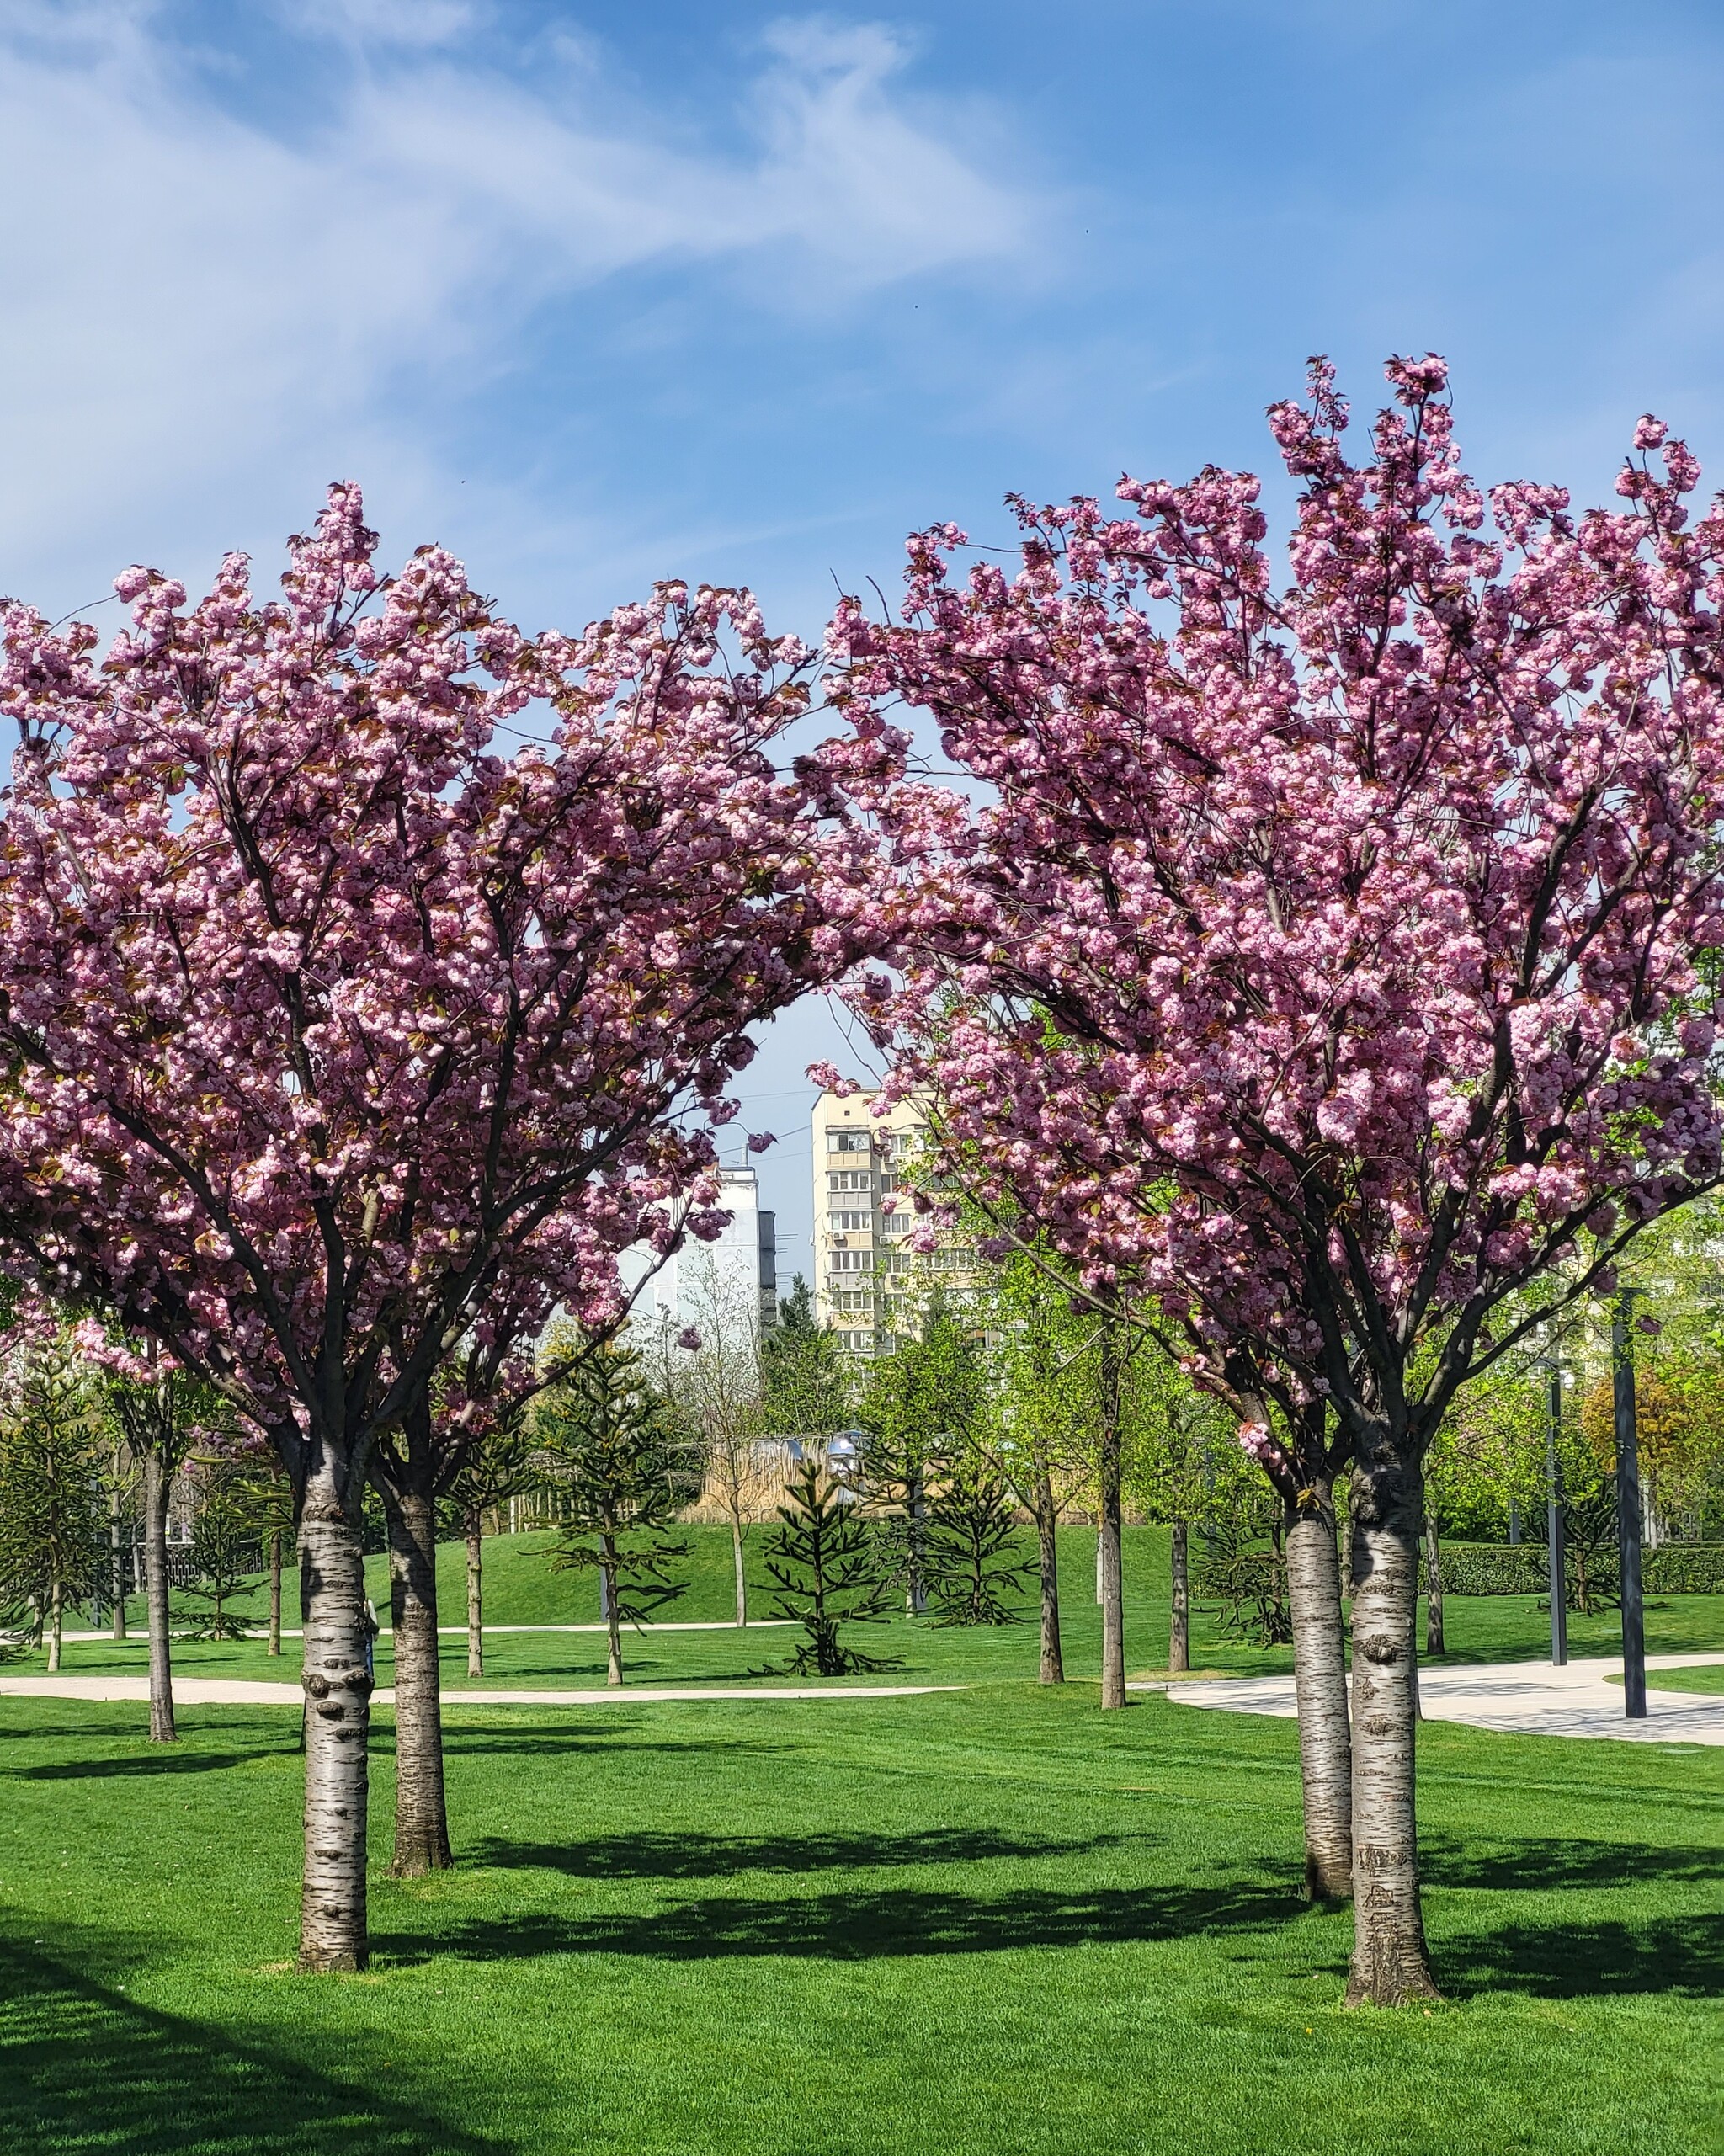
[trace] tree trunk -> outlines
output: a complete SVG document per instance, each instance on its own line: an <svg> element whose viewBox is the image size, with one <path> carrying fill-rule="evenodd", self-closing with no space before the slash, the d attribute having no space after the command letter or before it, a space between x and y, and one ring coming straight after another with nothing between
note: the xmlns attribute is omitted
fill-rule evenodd
<svg viewBox="0 0 1724 2156"><path fill-rule="evenodd" d="M1035 1492L1040 1591L1040 1680L1042 1684L1060 1684L1064 1682L1057 1569L1057 1519L1050 1474L1044 1462L1040 1467Z"/></svg>
<svg viewBox="0 0 1724 2156"><path fill-rule="evenodd" d="M112 1637L121 1642L127 1639L125 1551L122 1533L122 1504L120 1483L121 1455L118 1445L114 1451L113 1474L109 1496L109 1533L112 1600Z"/></svg>
<svg viewBox="0 0 1724 2156"><path fill-rule="evenodd" d="M482 1529L478 1515L469 1517L466 1538L467 1605L467 1674L473 1679L483 1676L482 1578Z"/></svg>
<svg viewBox="0 0 1724 2156"><path fill-rule="evenodd" d="M56 1578L51 1585L47 1649L47 1672L51 1674L60 1672L61 1659L61 1638L63 1605L63 1592L61 1582Z"/></svg>
<svg viewBox="0 0 1724 2156"><path fill-rule="evenodd" d="M1346 2004L1390 2005L1439 1997L1429 1969L1420 1900L1417 1851L1413 1647L1422 1493L1418 1470L1396 1455L1386 1435L1373 1430L1360 1449L1353 1478L1353 1801L1355 1936Z"/></svg>
<svg viewBox="0 0 1724 2156"><path fill-rule="evenodd" d="M282 1653L282 1534L280 1529L272 1530L269 1546L269 1610L267 1654L278 1658Z"/></svg>
<svg viewBox="0 0 1724 2156"><path fill-rule="evenodd" d="M623 1683L616 1578L616 1552L615 1537L607 1532L601 1539L604 1559L601 1578L604 1583L608 1643L607 1687L620 1687Z"/></svg>
<svg viewBox="0 0 1724 2156"><path fill-rule="evenodd" d="M396 1786L393 1871L398 1877L416 1877L450 1866L452 1861L448 1834L440 1720L440 1686L438 1654L434 1501L424 1495L388 1493L385 1507L389 1534L396 1760Z"/></svg>
<svg viewBox="0 0 1724 2156"><path fill-rule="evenodd" d="M145 1525L144 1547L149 1662L150 1738L152 1742L170 1742L177 1739L172 1680L167 1523L169 1479L166 1458L160 1445L151 1445L144 1456Z"/></svg>
<svg viewBox="0 0 1724 2156"><path fill-rule="evenodd" d="M308 1489L301 1522L299 1544L303 1647L302 1685L306 1696L305 1849L299 1968L307 1973L356 1972L367 1966L366 1864L369 1716L372 1681L367 1669L368 1626L361 1532L346 1515L327 1474Z"/></svg>
<svg viewBox="0 0 1724 2156"><path fill-rule="evenodd" d="M1125 1707L1121 1548L1121 1515L1118 1438L1115 1431L1113 1442L1104 1448L1101 1508L1103 1517L1101 1530L1103 1610L1101 1706L1104 1710Z"/></svg>
<svg viewBox="0 0 1724 2156"><path fill-rule="evenodd" d="M1353 1892L1351 1753L1347 1678L1332 1494L1328 1486L1317 1485L1309 1493L1317 1502L1286 1504L1285 1542L1295 1657L1306 1847L1305 1891L1317 1903L1344 1902Z"/></svg>
<svg viewBox="0 0 1724 2156"><path fill-rule="evenodd" d="M907 1614L913 1616L924 1615L928 1605L924 1573L926 1501L923 1473L919 1467L911 1472L907 1478L908 1546L906 1602Z"/></svg>
<svg viewBox="0 0 1724 2156"><path fill-rule="evenodd" d="M736 1625L739 1629L748 1626L747 1588L743 1529L740 1519L733 1515L731 1522L732 1538Z"/></svg>
<svg viewBox="0 0 1724 2156"><path fill-rule="evenodd" d="M1428 1511L1425 1524L1425 1544L1427 1587L1426 1654L1439 1655L1445 1653L1444 1601L1439 1531L1435 1522Z"/></svg>
<svg viewBox="0 0 1724 2156"><path fill-rule="evenodd" d="M1171 1674L1189 1671L1189 1600L1188 1527L1184 1520L1173 1523L1170 1532L1171 1579L1171 1616L1168 1669Z"/></svg>

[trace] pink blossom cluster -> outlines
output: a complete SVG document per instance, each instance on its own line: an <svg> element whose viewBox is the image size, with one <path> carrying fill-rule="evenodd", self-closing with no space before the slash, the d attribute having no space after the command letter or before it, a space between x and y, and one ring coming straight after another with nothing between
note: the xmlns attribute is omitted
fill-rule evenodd
<svg viewBox="0 0 1724 2156"><path fill-rule="evenodd" d="M1433 1413L1477 1355L1487 1311L1569 1254L1601 1266L1621 1238L1720 1174L1712 951L1724 940L1718 841L1724 794L1724 503L1689 517L1698 466L1657 421L1642 420L1614 511L1573 512L1562 489L1517 483L1481 492L1460 465L1440 359L1390 365L1393 396L1358 465L1343 452L1347 413L1326 364L1314 365L1308 401L1274 407L1270 430L1300 494L1285 588L1274 573L1256 478L1211 467L1185 485L1121 480L1122 516L1088 498L1039 509L1014 500L1023 543L1015 571L987 558L955 575L963 534L945 524L912 537L902 615L882 620L847 599L830 630L831 693L852 724L830 766L873 818L876 860L833 900L869 918L896 970L852 981L849 1002L893 1062L892 1090L933 1087L950 1161L1002 1216L1032 1222L1099 1288L1130 1281L1187 1328L1199 1371L1225 1392L1244 1367L1292 1413L1313 1400L1402 1419L1416 1363ZM922 779L895 705L932 714L947 759L987 784L980 801Z"/></svg>
<svg viewBox="0 0 1724 2156"><path fill-rule="evenodd" d="M0 1029L9 1076L0 1111L0 1237L8 1266L102 1307L225 1386L265 1426L358 1429L391 1415L458 1348L499 1370L557 1307L599 1325L620 1310L619 1251L721 1229L712 1127L736 1112L726 1088L753 1053L748 1028L866 950L855 924L827 918L816 886L843 880L855 842L828 817L824 775L781 775L771 744L807 705L811 652L768 634L749 594L667 583L576 636L522 634L474 593L459 562L429 546L386 578L355 487L336 486L312 535L293 540L281 599L259 601L242 556L228 557L205 599L141 567L118 579L132 623L104 655L87 626L60 631L17 603L0 617L0 701L20 740L0 829Z"/></svg>

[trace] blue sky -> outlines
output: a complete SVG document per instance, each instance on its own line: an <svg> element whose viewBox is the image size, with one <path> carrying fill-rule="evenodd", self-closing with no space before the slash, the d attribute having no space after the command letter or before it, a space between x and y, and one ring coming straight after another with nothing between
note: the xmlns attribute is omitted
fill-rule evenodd
<svg viewBox="0 0 1724 2156"><path fill-rule="evenodd" d="M0 586L61 612L99 595L125 562L145 557L196 582L228 545L252 548L266 575L333 476L359 477L390 549L439 538L524 623L577 625L667 573L755 585L774 624L817 633L835 586L895 578L904 531L939 517L998 536L1008 487L1054 499L1141 474L1264 462L1263 407L1299 386L1305 355L1328 350L1362 408L1389 350L1438 349L1453 362L1463 445L1477 476L1551 478L1603 495L1636 413L1657 409L1711 461L1724 460L1723 10L1713 4L1363 0L957 0L893 8L483 0L10 0L0 13L0 180L4 185ZM808 1248L806 1060L834 1050L831 1021L811 1011L774 1030L752 1076L747 1121L787 1134L762 1168L796 1264Z"/></svg>

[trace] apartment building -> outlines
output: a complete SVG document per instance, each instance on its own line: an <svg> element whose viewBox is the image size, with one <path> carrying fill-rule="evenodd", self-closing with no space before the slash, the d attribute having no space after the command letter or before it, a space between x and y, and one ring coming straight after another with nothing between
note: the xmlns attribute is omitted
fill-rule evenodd
<svg viewBox="0 0 1724 2156"><path fill-rule="evenodd" d="M919 1146L923 1119L914 1101L896 1103L883 1116L871 1114L877 1095L862 1092L845 1099L827 1091L817 1100L812 1116L813 1253L816 1312L848 1350L861 1355L890 1352L915 1326L920 1307L938 1285L960 1291L974 1269L974 1249L950 1238L933 1253L914 1254L907 1243L917 1219L909 1205L907 1170ZM902 1198L897 1209L886 1211L885 1200Z"/></svg>

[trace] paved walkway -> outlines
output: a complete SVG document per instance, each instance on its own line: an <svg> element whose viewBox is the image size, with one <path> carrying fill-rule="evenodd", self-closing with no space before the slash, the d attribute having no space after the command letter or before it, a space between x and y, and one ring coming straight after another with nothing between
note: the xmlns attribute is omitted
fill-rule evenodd
<svg viewBox="0 0 1724 2156"><path fill-rule="evenodd" d="M1648 1742L1724 1745L1724 1696L1648 1690L1647 1719L1630 1721L1624 1713L1620 1658L1588 1658L1555 1668L1546 1661L1454 1667L1420 1667L1420 1697L1425 1717L1501 1732ZM1220 1680L1166 1687L1169 1697L1184 1705L1291 1718L1296 1714L1293 1678L1290 1676L1257 1680ZM1647 1669L1658 1671L1724 1661L1724 1651L1647 1657Z"/></svg>
<svg viewBox="0 0 1724 2156"><path fill-rule="evenodd" d="M923 1685L635 1688L631 1687L572 1690L535 1689L491 1690L444 1688L441 1697L445 1709L467 1705L582 1706L641 1702L755 1700L835 1700L909 1696L958 1690L961 1685ZM55 1676L0 1676L0 1695L99 1701L147 1701L148 1676L141 1674L90 1674L63 1673ZM176 1706L244 1704L300 1706L304 1697L299 1683L196 1678L175 1673L173 1684ZM393 1705L394 1690L385 1687L373 1693L374 1705Z"/></svg>

